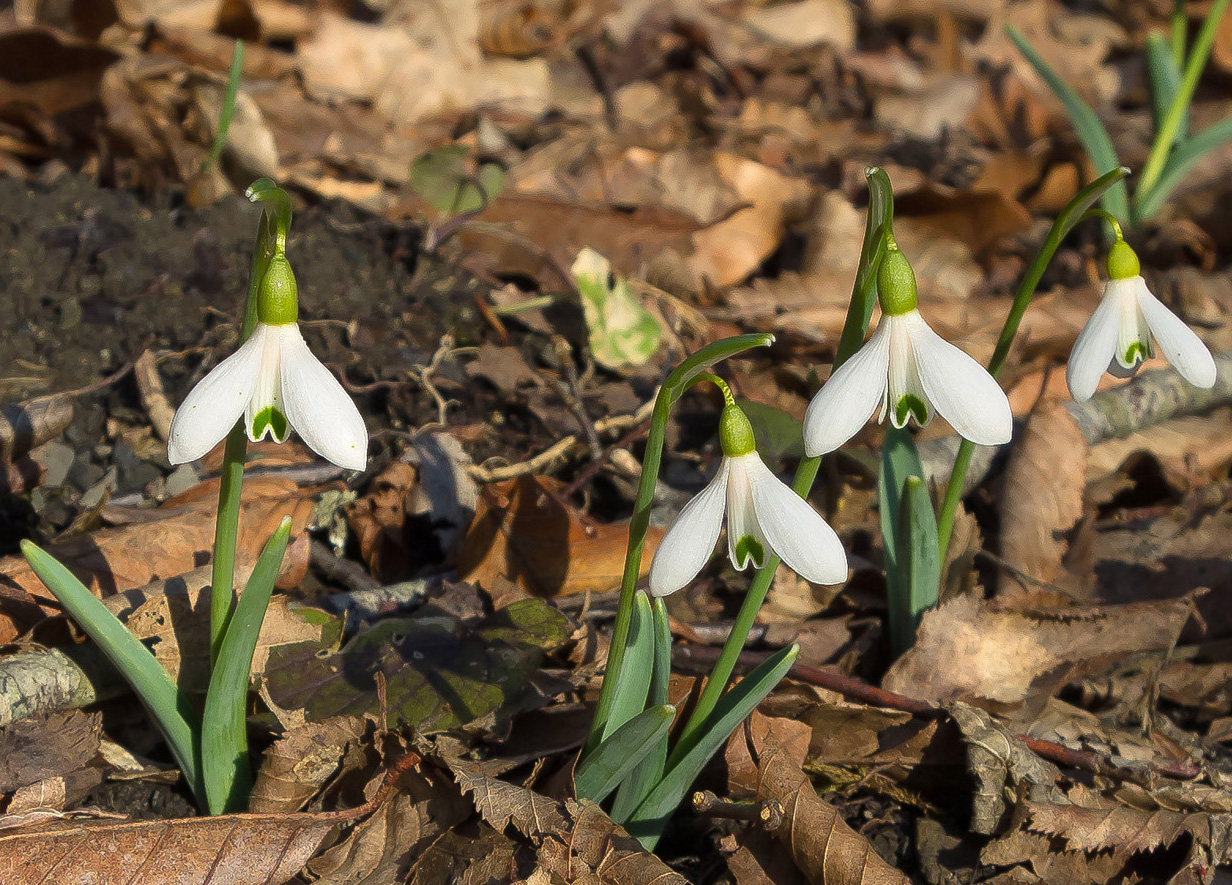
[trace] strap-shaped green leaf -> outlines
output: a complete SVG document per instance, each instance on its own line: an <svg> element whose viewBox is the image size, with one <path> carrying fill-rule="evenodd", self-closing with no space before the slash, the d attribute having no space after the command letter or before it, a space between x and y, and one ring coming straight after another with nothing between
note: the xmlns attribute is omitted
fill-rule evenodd
<svg viewBox="0 0 1232 885"><path fill-rule="evenodd" d="M1232 139L1232 116L1214 124L1177 146L1169 158L1155 184L1147 193L1137 193L1136 211L1139 217L1148 218L1156 214L1192 166L1213 149Z"/></svg>
<svg viewBox="0 0 1232 885"><path fill-rule="evenodd" d="M675 709L669 705L658 705L646 709L625 723L599 745L597 749L578 765L575 771L575 786L578 797L601 803L637 767L644 761L658 743L665 739L675 715Z"/></svg>
<svg viewBox="0 0 1232 885"><path fill-rule="evenodd" d="M1098 173L1102 175L1120 167L1120 162L1108 132L1090 106L1057 74L1013 25L1007 23L1004 28L1007 34L1061 102L1067 115ZM1118 181L1103 196L1104 206L1112 214L1125 223L1131 220L1127 190L1123 182Z"/></svg>
<svg viewBox="0 0 1232 885"><path fill-rule="evenodd" d="M757 667L724 694L708 719L704 731L691 749L670 769L631 816L626 828L648 850L653 850L671 813L676 809L700 772L736 728L774 688L795 662L799 649L796 644L777 652Z"/></svg>
<svg viewBox="0 0 1232 885"><path fill-rule="evenodd" d="M128 682L154 718L199 804L204 805L205 795L197 758L197 741L200 731L200 723L188 699L172 681L150 651L127 630L104 604L89 591L67 568L32 542L22 540L21 549L32 569L91 640L95 642Z"/></svg>
<svg viewBox="0 0 1232 885"><path fill-rule="evenodd" d="M632 624L621 669L617 678L613 705L603 735L605 741L627 722L644 710L647 700L654 668L654 633L652 612L648 596L641 590L636 593Z"/></svg>
<svg viewBox="0 0 1232 885"><path fill-rule="evenodd" d="M241 811L246 805L251 785L246 727L246 704L252 661L261 628L281 563L289 542L291 518L285 516L263 549L229 621L211 677L204 710L202 738L202 770L209 813L216 814Z"/></svg>
<svg viewBox="0 0 1232 885"><path fill-rule="evenodd" d="M1182 74L1172 49L1161 33L1153 32L1147 35L1145 49L1145 60L1147 79L1150 90L1153 130L1158 132L1162 126L1169 109L1180 89L1182 81ZM1183 140L1186 135L1188 123L1188 112L1186 112L1179 127L1178 138Z"/></svg>

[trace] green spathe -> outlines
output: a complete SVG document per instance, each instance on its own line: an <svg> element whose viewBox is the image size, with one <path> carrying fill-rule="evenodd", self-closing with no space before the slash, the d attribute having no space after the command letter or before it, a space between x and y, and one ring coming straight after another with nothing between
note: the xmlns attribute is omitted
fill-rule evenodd
<svg viewBox="0 0 1232 885"><path fill-rule="evenodd" d="M297 322L298 312L297 284L289 262L283 253L277 253L271 259L257 292L257 317L259 322L269 325L285 325Z"/></svg>
<svg viewBox="0 0 1232 885"><path fill-rule="evenodd" d="M918 305L916 280L911 265L903 253L896 246L891 246L887 251L879 266L877 273L878 296L883 313L888 316L899 316L916 310Z"/></svg>
<svg viewBox="0 0 1232 885"><path fill-rule="evenodd" d="M1132 278L1140 275L1140 262L1134 250L1122 239L1118 239L1110 248L1107 261L1108 274L1110 279L1118 280Z"/></svg>
<svg viewBox="0 0 1232 885"><path fill-rule="evenodd" d="M726 457L737 457L749 454L755 450L755 439L752 426L744 412L737 405L729 404L723 410L720 420L719 434L722 451Z"/></svg>

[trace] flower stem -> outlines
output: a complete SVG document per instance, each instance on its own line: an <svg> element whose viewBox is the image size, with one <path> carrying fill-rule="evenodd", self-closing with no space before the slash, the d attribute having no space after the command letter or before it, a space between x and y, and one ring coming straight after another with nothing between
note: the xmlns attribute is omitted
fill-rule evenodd
<svg viewBox="0 0 1232 885"><path fill-rule="evenodd" d="M1092 210L1092 205L1110 188L1129 172L1124 166L1101 176L1080 191L1060 213L1020 283L988 367L989 373L996 379L1004 365L1023 316L1047 267L1060 244L1076 224L1089 215L1096 214L1110 221L1119 234L1120 228L1112 216L1100 210ZM944 565L958 505L962 499L966 475L972 459L974 444L964 438L958 450L938 519L938 543L941 561Z"/></svg>
<svg viewBox="0 0 1232 885"><path fill-rule="evenodd" d="M608 734L608 724L620 679L633 613L635 590L640 573L642 556L670 411L673 405L690 384L715 363L755 346L767 346L775 340L770 334L748 334L721 340L708 345L686 359L667 377L656 398L644 453L641 477L631 519L620 596L605 674L589 736L582 754L583 758L597 747Z"/></svg>
<svg viewBox="0 0 1232 885"><path fill-rule="evenodd" d="M1184 68L1181 85L1174 98L1155 137L1147 160L1141 172L1135 196L1136 202L1140 202L1156 185L1181 129L1181 124L1191 103L1200 77L1210 54L1219 25L1230 0L1214 0L1210 9L1198 33ZM1173 37L1175 52L1177 27L1174 14Z"/></svg>
<svg viewBox="0 0 1232 885"><path fill-rule="evenodd" d="M235 602L234 581L234 569L243 474L247 443L243 419L227 434L221 471L212 568L210 606L210 639L211 665L216 662Z"/></svg>

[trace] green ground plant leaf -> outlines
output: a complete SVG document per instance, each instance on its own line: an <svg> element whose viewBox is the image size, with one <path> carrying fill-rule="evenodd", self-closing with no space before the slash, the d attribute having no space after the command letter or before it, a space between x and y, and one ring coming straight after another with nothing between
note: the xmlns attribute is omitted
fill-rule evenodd
<svg viewBox="0 0 1232 885"><path fill-rule="evenodd" d="M374 674L383 672L388 687L388 727L411 724L425 733L459 727L512 702L525 688L527 678L537 669L545 653L562 645L571 633L567 619L542 599L526 599L511 604L472 626L428 606L414 617L383 620L364 630L336 652L309 642L271 650L263 689L272 702L283 709L302 710L308 721L321 721L335 715L359 715L378 712Z"/></svg>
<svg viewBox="0 0 1232 885"><path fill-rule="evenodd" d="M584 315L589 332L591 350L596 361L607 368L643 364L654 354L660 342L662 330L656 318L633 297L626 279L612 271L609 261L593 249L586 247L581 250L571 269L581 297Z"/></svg>
<svg viewBox="0 0 1232 885"><path fill-rule="evenodd" d="M472 174L468 165L469 149L462 145L448 145L425 152L412 161L409 176L409 185L435 209L446 215L457 215L481 210L495 199L503 187L505 170L495 163L480 163Z"/></svg>
<svg viewBox="0 0 1232 885"><path fill-rule="evenodd" d="M675 710L669 705L651 706L626 722L580 763L575 772L575 786L578 797L601 803L645 758L666 735L674 718Z"/></svg>

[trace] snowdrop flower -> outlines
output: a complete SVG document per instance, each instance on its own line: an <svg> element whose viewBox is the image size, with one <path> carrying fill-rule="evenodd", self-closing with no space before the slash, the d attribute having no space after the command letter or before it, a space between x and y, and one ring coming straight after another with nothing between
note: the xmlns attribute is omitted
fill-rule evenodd
<svg viewBox="0 0 1232 885"><path fill-rule="evenodd" d="M684 507L664 537L653 558L649 576L649 591L655 597L664 597L686 586L710 558L726 512L729 556L734 567L742 571L751 562L759 568L765 564L769 551L807 580L821 584L838 584L847 578L847 559L838 535L808 503L774 475L756 452L752 428L745 414L730 399L730 392L723 388L728 401L720 419L720 441L724 455L718 473L704 489Z"/></svg>
<svg viewBox="0 0 1232 885"><path fill-rule="evenodd" d="M865 345L834 372L807 408L804 424L805 451L811 458L833 451L850 439L865 425L880 404L879 422L889 414L894 427L902 428L912 416L920 426L927 424L936 412L946 419L962 437L980 445L998 445L1010 441L1013 419L1008 399L993 377L971 357L936 334L918 312L915 279L908 260L891 244L878 270L878 290L883 315L875 332Z"/></svg>
<svg viewBox="0 0 1232 885"><path fill-rule="evenodd" d="M309 351L296 322L298 311L296 282L285 255L275 254L258 291L257 324L247 341L233 354L212 370L189 394L174 416L168 439L168 459L173 465L199 459L225 437L242 414L248 438L255 443L268 435L281 444L293 428L313 451L341 467L362 470L366 465L368 439L365 424L354 403L331 372Z"/></svg>
<svg viewBox="0 0 1232 885"><path fill-rule="evenodd" d="M1069 389L1075 401L1082 402L1092 397L1104 372L1108 371L1120 377L1130 377L1143 360L1153 355L1152 336L1178 373L1196 387L1211 388L1216 380L1216 365L1210 352L1196 334L1151 293L1140 273L1140 263L1132 249L1119 237L1110 250L1108 258L1108 280L1101 302L1077 338L1068 362L1066 376Z"/></svg>

